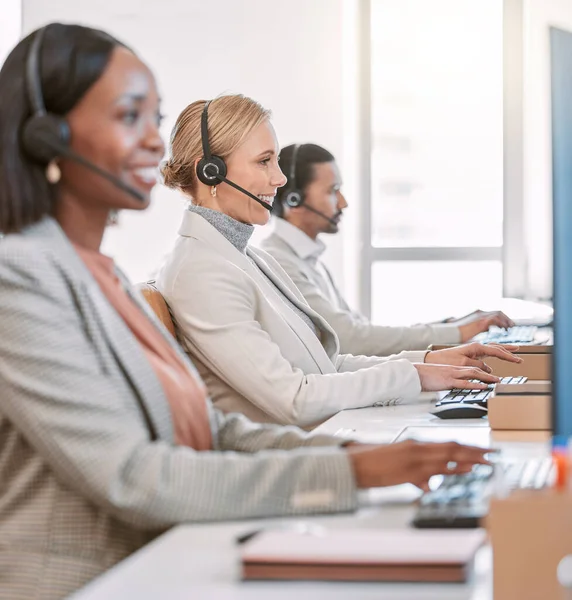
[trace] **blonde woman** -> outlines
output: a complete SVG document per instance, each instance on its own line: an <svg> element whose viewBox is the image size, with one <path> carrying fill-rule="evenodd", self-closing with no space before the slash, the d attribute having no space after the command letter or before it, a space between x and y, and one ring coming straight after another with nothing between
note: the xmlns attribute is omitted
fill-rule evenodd
<svg viewBox="0 0 572 600"><path fill-rule="evenodd" d="M515 362L520 360L505 349L475 344L436 352L404 352L387 358L341 355L337 336L325 320L310 308L289 277L271 256L248 245L255 225L266 225L276 192L287 181L278 164L279 145L267 110L250 98L237 95L219 97L207 105L204 101L193 102L180 114L171 137L170 156L163 169L165 185L180 190L189 200L175 247L158 276L158 286L173 311L181 341L199 368L216 405L225 411L239 411L254 420L311 427L344 409L392 403L417 397L422 390L435 391L461 386L482 389L498 380L480 358L490 355ZM204 171L209 162L202 160L208 152L224 162Z"/></svg>

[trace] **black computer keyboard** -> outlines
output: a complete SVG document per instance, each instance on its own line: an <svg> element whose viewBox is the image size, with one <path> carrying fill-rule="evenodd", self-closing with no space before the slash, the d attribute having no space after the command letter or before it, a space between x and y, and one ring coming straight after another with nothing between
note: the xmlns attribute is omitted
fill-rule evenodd
<svg viewBox="0 0 572 600"><path fill-rule="evenodd" d="M554 474L552 459L548 457L540 459L529 459L525 461L510 462L493 467L486 465L476 465L470 474L443 476L441 484L423 495L413 521L414 526L420 528L471 528L480 526L481 520L488 512L489 500L493 491L493 477L494 469L500 469L499 478L495 483L503 493L516 489L542 489L553 482Z"/></svg>
<svg viewBox="0 0 572 600"><path fill-rule="evenodd" d="M486 344L494 343L503 344L530 344L534 342L537 331L537 326L526 325L528 326L516 326L506 329L493 326L486 332L479 334L472 339L474 341Z"/></svg>
<svg viewBox="0 0 572 600"><path fill-rule="evenodd" d="M452 389L444 397L437 401L435 406L438 407L448 404L458 404L460 403L475 404L486 407L488 399L494 389L494 384L489 384L487 390ZM503 377L499 383L504 384L520 384L527 381L527 377ZM478 380L472 380L473 382Z"/></svg>

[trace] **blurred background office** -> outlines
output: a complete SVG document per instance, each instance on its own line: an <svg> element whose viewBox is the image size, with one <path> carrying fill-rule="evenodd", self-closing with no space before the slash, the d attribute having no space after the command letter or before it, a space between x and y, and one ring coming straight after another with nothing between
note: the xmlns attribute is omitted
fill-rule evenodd
<svg viewBox="0 0 572 600"><path fill-rule="evenodd" d="M215 3L184 0L101 0L95 3L72 0L3 0L0 27L0 64L19 37L50 21L76 22L103 28L136 47L158 76L166 115L162 131L167 138L177 115L190 101L227 92L245 93L272 110L280 144L315 142L333 151L341 168L349 206L338 235L323 238L328 245L326 261L351 304L377 321L387 324L405 324L441 318L479 308L497 308L500 296L548 300L551 295L551 204L549 62L548 24L572 30L572 2L565 0L221 0ZM174 241L185 201L176 193L161 186L155 190L153 208L140 214L123 214L105 241L104 251L114 256L134 282L150 279Z"/></svg>

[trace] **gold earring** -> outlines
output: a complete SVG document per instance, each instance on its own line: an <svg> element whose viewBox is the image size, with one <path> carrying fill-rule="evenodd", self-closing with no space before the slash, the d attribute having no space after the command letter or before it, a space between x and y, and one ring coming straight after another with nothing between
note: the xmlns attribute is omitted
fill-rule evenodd
<svg viewBox="0 0 572 600"><path fill-rule="evenodd" d="M210 192L212 197L216 197L217 191L217 190L216 186L212 186Z"/></svg>
<svg viewBox="0 0 572 600"><path fill-rule="evenodd" d="M55 159L51 160L45 170L45 174L47 181L51 184L56 184L60 181L61 177L61 171Z"/></svg>

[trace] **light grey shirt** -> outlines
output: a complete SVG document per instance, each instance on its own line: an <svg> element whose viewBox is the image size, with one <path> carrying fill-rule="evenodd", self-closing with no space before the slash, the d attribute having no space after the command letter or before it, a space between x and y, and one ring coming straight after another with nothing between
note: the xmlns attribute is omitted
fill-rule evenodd
<svg viewBox="0 0 572 600"><path fill-rule="evenodd" d="M313 240L298 228L280 217L273 220L273 230L269 237L261 242L260 247L272 256L286 272L297 286L312 309L323 317L335 331L339 338L341 352L358 355L385 356L405 350L424 350L431 344L455 344L461 341L459 328L455 325L418 325L410 327L392 327L372 324L369 320L359 313L350 309L329 271L321 259L325 246L321 240Z"/></svg>

